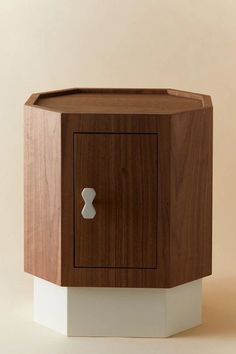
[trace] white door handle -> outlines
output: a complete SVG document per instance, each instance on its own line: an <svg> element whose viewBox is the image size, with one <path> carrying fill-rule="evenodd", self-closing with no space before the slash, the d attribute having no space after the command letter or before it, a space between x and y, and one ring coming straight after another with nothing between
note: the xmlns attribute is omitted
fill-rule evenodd
<svg viewBox="0 0 236 354"><path fill-rule="evenodd" d="M96 195L96 193L94 189L92 188L84 188L81 194L85 203L81 213L84 219L92 219L95 217L96 213L96 211L92 203Z"/></svg>

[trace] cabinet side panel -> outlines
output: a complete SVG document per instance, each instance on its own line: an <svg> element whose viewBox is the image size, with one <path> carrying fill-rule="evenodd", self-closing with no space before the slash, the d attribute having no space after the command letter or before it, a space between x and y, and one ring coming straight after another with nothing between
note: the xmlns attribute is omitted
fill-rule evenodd
<svg viewBox="0 0 236 354"><path fill-rule="evenodd" d="M34 275L55 283L59 284L61 279L61 192L61 140L60 115L57 113L50 112L25 106L24 125L25 134L24 139L24 235L25 239L24 248L24 267L25 271Z"/></svg>
<svg viewBox="0 0 236 354"><path fill-rule="evenodd" d="M212 140L213 125L212 114L212 108L209 109L181 114L172 117L171 128L171 223L171 245L170 249L171 269L171 286L197 279L211 274L212 252Z"/></svg>

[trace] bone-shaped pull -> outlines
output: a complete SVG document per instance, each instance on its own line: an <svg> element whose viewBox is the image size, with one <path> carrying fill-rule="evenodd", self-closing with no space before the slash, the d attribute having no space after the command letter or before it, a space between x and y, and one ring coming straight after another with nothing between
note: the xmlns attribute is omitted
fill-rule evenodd
<svg viewBox="0 0 236 354"><path fill-rule="evenodd" d="M81 194L83 199L85 203L81 213L84 219L92 219L95 217L96 213L96 211L92 203L96 195L96 193L94 189L92 188L84 188Z"/></svg>

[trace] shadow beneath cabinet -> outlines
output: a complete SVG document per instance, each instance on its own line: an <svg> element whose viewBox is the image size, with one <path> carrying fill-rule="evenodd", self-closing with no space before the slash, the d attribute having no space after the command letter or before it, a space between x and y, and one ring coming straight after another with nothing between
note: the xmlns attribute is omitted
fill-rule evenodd
<svg viewBox="0 0 236 354"><path fill-rule="evenodd" d="M216 278L212 277L203 282L203 324L200 326L181 333L174 336L175 338L194 337L211 337L224 336L229 339L230 338L236 339L236 278Z"/></svg>

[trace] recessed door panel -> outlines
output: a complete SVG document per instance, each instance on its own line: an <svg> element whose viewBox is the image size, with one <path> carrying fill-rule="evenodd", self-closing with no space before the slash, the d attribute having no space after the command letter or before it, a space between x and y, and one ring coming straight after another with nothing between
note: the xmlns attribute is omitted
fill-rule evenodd
<svg viewBox="0 0 236 354"><path fill-rule="evenodd" d="M158 166L157 162L158 152L158 139L156 134L126 134L74 133L74 243L75 267L87 267L142 268L156 268L157 260L157 202Z"/></svg>

